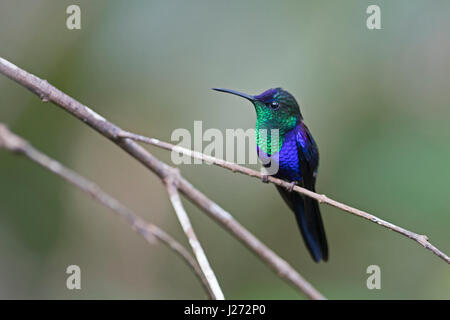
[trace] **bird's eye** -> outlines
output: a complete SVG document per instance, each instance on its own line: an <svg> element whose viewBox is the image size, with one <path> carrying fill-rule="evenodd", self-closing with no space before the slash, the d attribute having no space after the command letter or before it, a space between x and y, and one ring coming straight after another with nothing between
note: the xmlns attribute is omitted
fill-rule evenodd
<svg viewBox="0 0 450 320"><path fill-rule="evenodd" d="M274 101L269 104L269 105L271 109L275 110L279 108L279 103L275 101Z"/></svg>

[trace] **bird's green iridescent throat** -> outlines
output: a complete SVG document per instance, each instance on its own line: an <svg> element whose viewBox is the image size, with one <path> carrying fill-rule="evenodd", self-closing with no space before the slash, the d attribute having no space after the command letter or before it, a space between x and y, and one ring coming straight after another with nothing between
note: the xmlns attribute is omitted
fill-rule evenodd
<svg viewBox="0 0 450 320"><path fill-rule="evenodd" d="M280 151L284 142L286 133L293 129L297 123L298 119L293 115L288 115L288 114L280 116L280 113L275 113L263 104L258 102L254 102L257 115L257 119L255 128L256 130L256 141L259 149L269 155L273 154ZM278 143L272 140L278 136ZM278 130L278 135L277 133L271 130Z"/></svg>

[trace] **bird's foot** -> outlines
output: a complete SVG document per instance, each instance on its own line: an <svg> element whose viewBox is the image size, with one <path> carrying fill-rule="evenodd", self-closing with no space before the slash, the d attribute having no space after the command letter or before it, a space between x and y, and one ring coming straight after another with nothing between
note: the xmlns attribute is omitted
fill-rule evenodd
<svg viewBox="0 0 450 320"><path fill-rule="evenodd" d="M268 179L268 175L263 174L261 177L261 181L264 183L268 183L269 182Z"/></svg>
<svg viewBox="0 0 450 320"><path fill-rule="evenodd" d="M294 188L298 183L297 181L293 181L289 184L291 185L287 188L288 192L292 192L294 189Z"/></svg>

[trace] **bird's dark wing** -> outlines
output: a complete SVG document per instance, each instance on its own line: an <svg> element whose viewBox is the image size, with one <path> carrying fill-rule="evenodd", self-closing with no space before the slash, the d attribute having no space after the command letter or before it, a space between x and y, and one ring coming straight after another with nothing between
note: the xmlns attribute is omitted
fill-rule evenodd
<svg viewBox="0 0 450 320"><path fill-rule="evenodd" d="M297 128L296 136L297 146L299 150L303 154L299 157L299 161L303 159L307 163L308 170L312 170L314 172L317 170L319 162L319 155L318 148L311 134L305 124L302 121Z"/></svg>
<svg viewBox="0 0 450 320"><path fill-rule="evenodd" d="M293 193L292 197L294 210L298 224L308 248L315 261L328 260L328 247L324 228L318 203L315 199L301 195L297 193ZM318 165L319 156L317 147L309 131L303 123L302 123L297 132L297 150L300 170L302 178L301 185L308 190L315 192L315 188L316 172Z"/></svg>

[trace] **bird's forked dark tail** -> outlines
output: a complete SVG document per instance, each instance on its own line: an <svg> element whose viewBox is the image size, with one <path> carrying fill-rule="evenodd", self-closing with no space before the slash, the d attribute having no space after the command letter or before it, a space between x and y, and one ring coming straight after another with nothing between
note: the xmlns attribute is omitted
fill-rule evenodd
<svg viewBox="0 0 450 320"><path fill-rule="evenodd" d="M328 247L324 228L318 203L316 200L299 194L295 192L290 192L283 188L277 186L277 188L289 206L294 212L297 222L305 243L314 261L318 262L328 260Z"/></svg>

